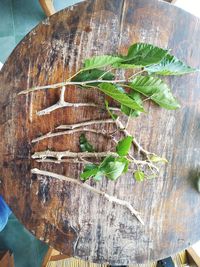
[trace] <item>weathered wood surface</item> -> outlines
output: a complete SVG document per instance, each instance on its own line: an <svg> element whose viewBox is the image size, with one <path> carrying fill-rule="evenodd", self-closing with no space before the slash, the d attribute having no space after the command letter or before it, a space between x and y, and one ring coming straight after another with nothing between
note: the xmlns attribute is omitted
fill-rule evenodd
<svg viewBox="0 0 200 267"><path fill-rule="evenodd" d="M199 73L167 79L174 93L181 103L181 109L177 111L166 111L148 103L146 107L150 113L131 122L129 127L145 148L169 159L169 164L163 168L159 178L136 184L130 174L114 182L105 180L97 184L92 185L109 193L132 203L137 210L141 211L146 226L141 225L127 210L112 204L101 197L77 186L48 177L31 175L30 169L36 167L78 178L82 169L82 165L68 164L37 163L31 159L31 154L35 151L50 149L78 151L78 134L47 139L34 145L30 143L33 138L52 130L58 125L102 118L107 116L95 108L67 108L55 111L49 115L38 117L35 112L55 103L59 95L59 90L40 91L26 95L17 96L18 92L32 86L41 85L63 81L80 68L82 60L93 55L119 53L126 53L128 45L135 42L149 42L159 46L171 48L173 53L194 67L200 66L200 24L198 19L179 9L161 1L137 0L90 0L59 12L42 23L23 39L6 62L0 75L0 179L1 183L0 192L22 223L37 237L66 254L99 263L108 262L114 264L141 263L165 257L178 251L197 241L200 237L200 196L194 188L193 179L198 173L200 154L200 89ZM65 98L70 101L93 101L97 103L101 100L100 94L68 87ZM111 147L105 138L92 134L87 134L91 141L101 151Z"/></svg>

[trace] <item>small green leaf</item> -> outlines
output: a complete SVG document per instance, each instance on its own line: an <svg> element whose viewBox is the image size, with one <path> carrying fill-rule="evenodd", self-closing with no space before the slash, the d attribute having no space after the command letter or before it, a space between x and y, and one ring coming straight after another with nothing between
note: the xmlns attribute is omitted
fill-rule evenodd
<svg viewBox="0 0 200 267"><path fill-rule="evenodd" d="M123 173L127 171L128 163L125 157L124 159L120 158L121 157L116 158L112 156L107 156L100 165L99 168L99 173L100 171L102 176L103 175L107 177L107 178L111 180L115 180Z"/></svg>
<svg viewBox="0 0 200 267"><path fill-rule="evenodd" d="M134 176L137 182L138 180L139 182L144 180L145 176L144 172L139 170L137 170L134 174Z"/></svg>
<svg viewBox="0 0 200 267"><path fill-rule="evenodd" d="M107 55L103 55L101 56L97 56L90 58L89 58L84 61L84 69L90 69L101 68L109 66L115 63L123 61L122 60L122 58L115 56Z"/></svg>
<svg viewBox="0 0 200 267"><path fill-rule="evenodd" d="M156 155L152 155L150 158L150 161L156 163L160 162L163 163L168 163L167 159L160 157Z"/></svg>
<svg viewBox="0 0 200 267"><path fill-rule="evenodd" d="M71 80L74 82L84 82L93 80L97 80L101 77L102 80L112 80L114 79L114 75L113 73L104 71L99 69L91 69L93 70L88 70L82 71L78 74ZM95 84L91 84L89 85L93 85Z"/></svg>
<svg viewBox="0 0 200 267"><path fill-rule="evenodd" d="M142 106L140 105L135 101L129 97L124 93L118 90L118 88L113 84L107 83L103 83L98 85L99 90L101 91L112 98L117 101L121 104L126 106L132 109L137 110L143 112L144 112L144 110Z"/></svg>
<svg viewBox="0 0 200 267"><path fill-rule="evenodd" d="M103 171L105 167L106 167L109 162L114 162L115 161L115 157L111 156L108 156L104 158L104 159L99 166L99 170Z"/></svg>
<svg viewBox="0 0 200 267"><path fill-rule="evenodd" d="M119 117L111 111L109 107L108 102L109 101L105 100L105 106L107 111L113 120L115 120Z"/></svg>
<svg viewBox="0 0 200 267"><path fill-rule="evenodd" d="M80 138L79 139L80 148L82 152L94 152L94 148L93 147L88 141L84 134L81 134Z"/></svg>
<svg viewBox="0 0 200 267"><path fill-rule="evenodd" d="M118 143L116 147L116 152L117 152L119 156L126 156L128 154L131 147L132 141L133 141L133 137L129 136L128 136L124 138L120 141Z"/></svg>
<svg viewBox="0 0 200 267"><path fill-rule="evenodd" d="M94 175L93 179L98 182L98 181L102 180L103 176L104 178L104 173L100 171L96 171L98 172Z"/></svg>
<svg viewBox="0 0 200 267"><path fill-rule="evenodd" d="M160 48L150 44L142 43L135 43L129 47L127 56L122 56L123 60L123 62L118 62L113 65L120 68L136 68L143 67L158 63L165 57L168 52L167 50Z"/></svg>
<svg viewBox="0 0 200 267"><path fill-rule="evenodd" d="M115 159L119 162L121 162L125 164L125 166L123 172L124 173L126 173L128 170L130 161L125 157L119 157Z"/></svg>
<svg viewBox="0 0 200 267"><path fill-rule="evenodd" d="M180 106L179 104L173 96L167 84L165 83L160 79L155 77L149 76L138 76L128 85L132 88L142 94L148 97L162 107L171 110L179 108Z"/></svg>
<svg viewBox="0 0 200 267"><path fill-rule="evenodd" d="M134 110L126 106L122 105L121 106L121 111L126 115L132 117L138 117L141 113L140 111ZM141 98L139 93L137 92L132 91L132 92L127 95L138 103L138 104L142 106L143 102Z"/></svg>
<svg viewBox="0 0 200 267"><path fill-rule="evenodd" d="M122 162L115 160L113 163L112 161L107 164L104 169L104 173L107 178L111 180L116 180L123 172L125 167L125 163L123 162Z"/></svg>
<svg viewBox="0 0 200 267"><path fill-rule="evenodd" d="M98 166L94 164L87 164L84 169L80 176L81 178L81 180L85 181L89 179L91 177L95 176L97 174L98 170Z"/></svg>
<svg viewBox="0 0 200 267"><path fill-rule="evenodd" d="M197 71L198 70L189 66L188 66L173 55L167 54L162 60L159 64L154 65L146 67L145 70L149 72L150 74L153 73L161 75L181 75Z"/></svg>

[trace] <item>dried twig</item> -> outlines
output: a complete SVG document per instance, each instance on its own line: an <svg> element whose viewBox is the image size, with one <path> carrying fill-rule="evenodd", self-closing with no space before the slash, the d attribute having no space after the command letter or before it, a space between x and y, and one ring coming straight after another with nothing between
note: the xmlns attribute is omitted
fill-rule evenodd
<svg viewBox="0 0 200 267"><path fill-rule="evenodd" d="M132 215L136 217L140 223L144 225L144 223L140 216L139 212L134 209L132 205L128 202L124 200L119 199L113 196L111 196L106 193L105 192L95 188L86 183L83 183L79 180L69 177L55 173L42 170L35 168L33 169L31 169L31 173L38 175L44 176L48 176L62 181L66 181L70 183L76 184L82 188L89 190L89 191L97 194L100 195L105 198L110 202L115 203L121 206L126 208L130 211Z"/></svg>
<svg viewBox="0 0 200 267"><path fill-rule="evenodd" d="M108 156L118 157L118 154L114 152L110 151L98 152L78 152L64 151L60 151L44 150L46 151L35 152L32 156L32 158L37 160L37 162L44 162L61 163L65 162L80 163L85 163L85 158L98 158L96 159L102 158ZM144 160L138 160L133 157L134 156L129 155L130 160L129 161L134 164L138 165L147 166L151 169L155 169L157 173L159 172L158 168L152 163L148 161Z"/></svg>
<svg viewBox="0 0 200 267"><path fill-rule="evenodd" d="M19 93L18 95L25 94L35 91L40 90L53 89L60 88L67 85L82 86L83 86L96 83L113 83L111 84L120 83L125 83L128 81L124 79L120 80L102 80L96 79L98 80L93 80L82 82L73 82L69 81L53 84L52 85L40 86L27 89L20 92Z"/></svg>
<svg viewBox="0 0 200 267"><path fill-rule="evenodd" d="M114 123L115 125L115 121L112 120L114 119L106 119L102 120L93 120L79 123L66 125L61 125L55 128L58 129L73 129L87 126L100 124L108 124L112 123L110 124Z"/></svg>
<svg viewBox="0 0 200 267"><path fill-rule="evenodd" d="M109 135L104 133L101 129L99 132L99 130L84 128L84 126L88 126L96 124L109 123L113 123L123 132L125 136L130 136L129 132L127 131L122 122L119 119L115 120L110 119L100 120L96 120L85 122L75 124L65 125L61 125L56 128L57 129L66 129L66 131L62 131L51 133L53 132L50 132L46 134L32 140L32 144L33 143L49 138L57 136L73 134L79 132L91 132L97 134L101 134L105 135L109 138ZM143 161L137 160L133 157L130 154L129 156L134 163L140 165L147 165L151 170L153 169L158 173L159 173L159 169L152 163L149 157L156 154L150 152L146 150L139 144L135 138L133 138L133 144L135 145L139 152L143 153L146 157L148 161ZM78 157L78 155L76 154L72 154L75 152L71 152L71 155L77 155L74 157ZM43 159L44 159L48 158L44 154ZM91 158L92 157L97 157L93 155L92 154L94 153L91 153ZM114 142L118 142L114 139L113 140ZM105 155L101 157L105 157L107 155ZM82 156L80 155L79 159ZM71 156L67 156L65 157L69 157ZM47 156L50 157L50 155ZM59 160L58 157L57 160Z"/></svg>
<svg viewBox="0 0 200 267"><path fill-rule="evenodd" d="M80 152L62 151L58 151L44 150L46 151L35 152L32 156L33 159L39 159L54 158L58 160L60 160L64 158L77 158L81 159L82 158L100 158L105 157L109 155L112 156L117 157L118 155L117 153L108 151L102 152Z"/></svg>
<svg viewBox="0 0 200 267"><path fill-rule="evenodd" d="M104 135L104 136L109 137L109 135L108 135L101 130L90 129L86 128L78 128L76 129L68 130L64 131L54 132L50 132L46 134L40 136L32 140L32 143L35 143L43 140L47 138L51 138L53 137L65 135L69 135L79 132L90 132L92 133Z"/></svg>
<svg viewBox="0 0 200 267"><path fill-rule="evenodd" d="M85 159L83 162L83 159L70 158L68 159L60 159L62 160L52 159L47 158L45 159L36 159L36 162L45 163L53 163L57 164L66 163L78 164L82 164L85 163Z"/></svg>
<svg viewBox="0 0 200 267"><path fill-rule="evenodd" d="M49 107L37 112L37 115L40 116L48 114L52 113L51 112L60 108L67 107L72 107L76 108L81 107L97 107L97 105L93 103L74 103L66 102L64 99L65 89L66 89L64 85L61 90L60 98L59 101L55 104Z"/></svg>

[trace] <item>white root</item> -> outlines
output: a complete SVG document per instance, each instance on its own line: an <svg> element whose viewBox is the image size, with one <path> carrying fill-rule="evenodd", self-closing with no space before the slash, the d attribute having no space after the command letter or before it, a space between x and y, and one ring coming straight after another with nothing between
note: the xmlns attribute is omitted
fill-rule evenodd
<svg viewBox="0 0 200 267"><path fill-rule="evenodd" d="M59 161L64 158L80 158L78 159L87 158L100 158L105 157L109 155L115 157L119 156L118 155L117 153L108 151L102 152L80 152L62 151L55 151L47 150L45 151L35 152L32 156L33 159L41 159L53 158L58 160Z"/></svg>
<svg viewBox="0 0 200 267"><path fill-rule="evenodd" d="M58 129L72 129L88 126L96 124L110 124L114 123L115 125L115 121L112 120L114 119L106 119L102 120L93 120L79 123L66 125L61 125L55 128Z"/></svg>
<svg viewBox="0 0 200 267"><path fill-rule="evenodd" d="M89 191L97 194L100 195L105 198L110 202L115 203L121 206L126 208L130 211L132 215L136 217L141 224L144 225L144 223L141 217L140 218L140 213L136 210L133 207L130 203L124 200L119 199L113 196L108 195L108 194L103 191L97 189L93 187L86 183L83 183L76 179L62 175L55 173L42 170L35 168L33 169L31 169L31 173L34 174L38 175L47 176L57 179L61 181L66 181L70 183L76 184L82 188L89 190Z"/></svg>

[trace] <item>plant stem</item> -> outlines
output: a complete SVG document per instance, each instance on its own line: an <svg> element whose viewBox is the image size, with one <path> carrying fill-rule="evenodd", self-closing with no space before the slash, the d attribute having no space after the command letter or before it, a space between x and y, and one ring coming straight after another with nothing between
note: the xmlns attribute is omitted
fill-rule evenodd
<svg viewBox="0 0 200 267"><path fill-rule="evenodd" d="M58 163L65 162L80 163L84 163L86 157L87 158L98 158L96 159L102 158L108 156L118 157L118 154L114 152L109 151L101 152L81 152L61 151L53 151L47 150L45 151L35 152L32 156L33 159L35 159L39 162L49 162ZM133 156L129 155L130 159L131 159L130 162L137 165L143 165L143 166L147 165L150 169L155 169L158 173L159 171L155 165L150 162L135 159ZM69 158L67 159L62 159L64 158Z"/></svg>
<svg viewBox="0 0 200 267"><path fill-rule="evenodd" d="M128 82L127 80L123 79L121 80L93 80L82 82L69 82L69 81L53 84L51 85L41 86L30 88L22 91L17 95L26 94L35 91L39 90L54 89L59 88L63 86L70 85L78 86L83 86L94 83L113 83L111 84L120 83L124 83Z"/></svg>
<svg viewBox="0 0 200 267"><path fill-rule="evenodd" d="M88 126L96 124L108 124L112 123L116 124L114 123L116 122L111 119L106 119L102 120L93 120L79 123L75 124L65 125L61 125L55 128L58 129L72 129Z"/></svg>
<svg viewBox="0 0 200 267"><path fill-rule="evenodd" d="M149 169L153 172L151 173L156 173L152 170L155 170L157 174L159 173L159 169L152 163L148 161L144 160L146 161L134 159L135 158L131 157L133 163L137 165L137 166L140 165L145 166L145 165L149 167Z"/></svg>
<svg viewBox="0 0 200 267"><path fill-rule="evenodd" d="M81 159L70 158L68 159L63 159L59 160L55 159L50 159L46 158L48 159L36 159L36 162L47 163L51 163L60 164L62 163L81 164L85 163L85 160Z"/></svg>
<svg viewBox="0 0 200 267"><path fill-rule="evenodd" d="M143 148L137 141L134 137L133 140L134 141L132 141L135 146L139 152L140 152L146 156L153 155L157 156L155 155L157 154L148 151ZM128 132L123 124L119 119L119 117L115 122L117 127L123 132L125 136L130 136L132 135Z"/></svg>
<svg viewBox="0 0 200 267"><path fill-rule="evenodd" d="M66 87L64 86L62 86L61 93L60 92L60 97L59 101L55 104L49 107L38 112L37 111L37 115L41 116L44 115L49 114L53 111L60 108L67 107L75 107L75 108L88 106L93 107L97 107L97 105L93 103L74 103L66 102L64 99L65 91Z"/></svg>
<svg viewBox="0 0 200 267"><path fill-rule="evenodd" d="M130 80L136 76L146 71L147 70L142 69L144 70L138 71L140 72L135 73L128 78L128 80Z"/></svg>
<svg viewBox="0 0 200 267"><path fill-rule="evenodd" d="M65 181L70 183L75 184L81 187L82 188L89 190L89 191L97 194L100 195L108 200L109 202L118 204L119 205L126 208L130 211L132 215L136 217L140 223L144 225L144 223L140 216L139 212L134 209L132 205L128 202L124 200L119 199L113 196L111 196L106 193L105 192L95 188L86 183L83 183L76 179L62 175L55 173L42 170L35 168L33 169L31 169L31 173L40 176L48 176L57 179L61 181Z"/></svg>
<svg viewBox="0 0 200 267"><path fill-rule="evenodd" d="M31 142L34 143L41 141L47 138L50 138L63 135L68 135L73 134L79 132L90 132L92 133L104 135L104 136L108 137L110 136L106 134L101 130L97 131L99 130L84 128L80 128L76 129L68 130L64 131L54 132L50 132L41 136L38 137L32 140Z"/></svg>
<svg viewBox="0 0 200 267"><path fill-rule="evenodd" d="M78 159L85 158L100 158L105 157L109 155L115 157L119 156L118 155L117 153L108 151L102 152L80 152L62 151L55 151L45 150L47 151L35 152L32 156L32 158L35 159L40 159L53 158L59 160L60 160L67 157L68 158L80 158Z"/></svg>
<svg viewBox="0 0 200 267"><path fill-rule="evenodd" d="M116 68L112 67L109 69L101 75L98 79L98 80L102 80L103 77L108 73L115 69Z"/></svg>
<svg viewBox="0 0 200 267"><path fill-rule="evenodd" d="M44 115L49 114L53 111L60 108L67 107L72 107L76 108L81 107L97 107L97 105L93 103L76 103L64 102L60 103L62 102L57 102L57 103L49 107L38 112L37 111L37 115L41 116Z"/></svg>

